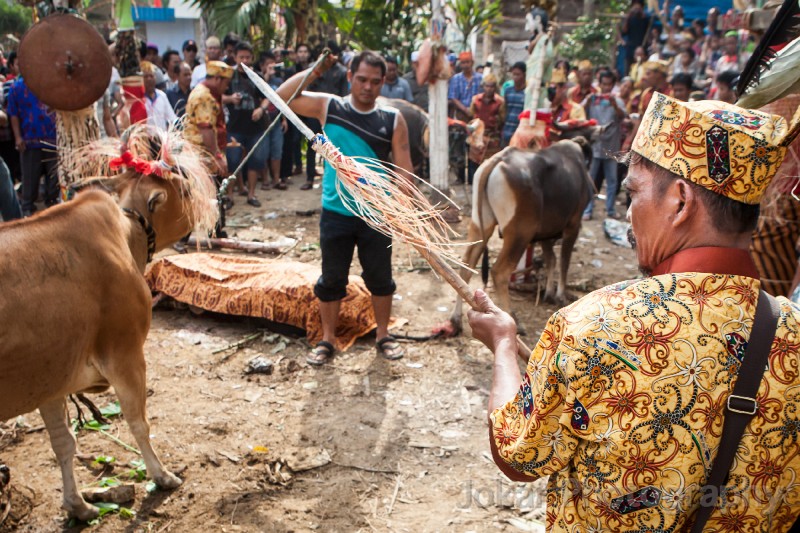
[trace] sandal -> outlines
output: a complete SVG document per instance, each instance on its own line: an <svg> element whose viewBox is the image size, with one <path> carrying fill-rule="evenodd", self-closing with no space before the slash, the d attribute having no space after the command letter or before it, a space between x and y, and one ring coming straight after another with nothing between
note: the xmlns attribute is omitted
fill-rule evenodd
<svg viewBox="0 0 800 533"><path fill-rule="evenodd" d="M301 191L302 190L308 190L312 189L313 185L313 183L311 182L307 182L300 186Z"/></svg>
<svg viewBox="0 0 800 533"><path fill-rule="evenodd" d="M307 356L306 360L307 364L314 366L320 366L326 363L333 356L335 349L333 345L326 341L319 341Z"/></svg>
<svg viewBox="0 0 800 533"><path fill-rule="evenodd" d="M222 202L224 210L227 211L231 209L234 205L234 204L233 200L229 197L225 196Z"/></svg>
<svg viewBox="0 0 800 533"><path fill-rule="evenodd" d="M261 190L266 191L271 190L272 186L272 184L268 182L264 181L261 186Z"/></svg>
<svg viewBox="0 0 800 533"><path fill-rule="evenodd" d="M404 355L404 350L395 338L390 335L376 342L376 348L378 352L384 359L391 360L396 360L402 358Z"/></svg>
<svg viewBox="0 0 800 533"><path fill-rule="evenodd" d="M277 190L287 190L287 185L283 182L278 182L274 184L273 183L273 188Z"/></svg>

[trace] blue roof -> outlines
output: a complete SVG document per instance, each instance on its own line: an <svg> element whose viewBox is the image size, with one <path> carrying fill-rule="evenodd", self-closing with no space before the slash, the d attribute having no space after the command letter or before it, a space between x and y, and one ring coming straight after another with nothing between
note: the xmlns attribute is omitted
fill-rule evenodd
<svg viewBox="0 0 800 533"><path fill-rule="evenodd" d="M175 12L173 8L143 7L132 7L133 20L136 22L171 22L175 21Z"/></svg>
<svg viewBox="0 0 800 533"><path fill-rule="evenodd" d="M725 14L728 10L732 8L732 0L691 0L687 1L674 3L673 5L681 5L685 15L685 22L688 26L694 19L700 19L705 20L708 12L712 7L717 7L721 14Z"/></svg>

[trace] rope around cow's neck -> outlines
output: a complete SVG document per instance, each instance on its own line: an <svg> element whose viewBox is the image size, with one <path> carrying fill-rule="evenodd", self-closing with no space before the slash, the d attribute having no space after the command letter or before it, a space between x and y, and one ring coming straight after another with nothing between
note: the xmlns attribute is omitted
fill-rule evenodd
<svg viewBox="0 0 800 533"><path fill-rule="evenodd" d="M131 217L139 223L145 233L147 240L147 256L145 264L149 263L152 259L155 252L156 238L156 234L154 229L147 219L136 209L121 207L121 208L125 215Z"/></svg>

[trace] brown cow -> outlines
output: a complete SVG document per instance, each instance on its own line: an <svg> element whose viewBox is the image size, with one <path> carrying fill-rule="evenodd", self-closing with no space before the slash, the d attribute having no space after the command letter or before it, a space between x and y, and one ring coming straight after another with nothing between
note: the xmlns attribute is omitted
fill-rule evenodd
<svg viewBox="0 0 800 533"><path fill-rule="evenodd" d="M72 466L77 444L69 427L65 397L76 392L99 392L113 385L131 431L143 455L148 472L161 488L175 488L182 481L163 467L151 445L145 409L146 395L146 371L143 347L151 322L151 294L142 274L151 251L163 249L188 234L198 212L198 191L206 193L214 189L193 188L181 177L164 178L127 172L103 182L119 195L119 204L106 192L91 189L79 194L73 201L53 207L31 218L0 225L0 324L0 421L38 408L45 423L63 477L63 507L73 516L85 521L98 515L98 510L85 502L78 491ZM213 207L213 195L201 201Z"/></svg>
<svg viewBox="0 0 800 533"><path fill-rule="evenodd" d="M428 114L421 108L413 104L402 99L398 99L379 97L378 104L394 107L398 110L405 120L407 125L410 153L415 174L422 179L428 179L424 174L425 169L424 166L425 161L428 157L429 143L428 139L429 133L429 123Z"/></svg>
<svg viewBox="0 0 800 533"><path fill-rule="evenodd" d="M498 225L503 238L503 246L491 271L498 304L503 310L510 310L508 282L515 267L529 243L541 242L547 277L545 299L563 302L565 298L566 277L573 247L581 227L582 212L591 197L593 187L586 169L582 144L570 140L558 142L539 152L507 148L483 163L476 171L473 195L472 214L468 231L468 242L472 243L464 254L463 262L471 268L475 266L489 239ZM555 263L554 244L562 238L560 274L557 291L553 292ZM461 330L462 302L459 297L450 319L456 332ZM471 272L462 268L461 275L468 282Z"/></svg>

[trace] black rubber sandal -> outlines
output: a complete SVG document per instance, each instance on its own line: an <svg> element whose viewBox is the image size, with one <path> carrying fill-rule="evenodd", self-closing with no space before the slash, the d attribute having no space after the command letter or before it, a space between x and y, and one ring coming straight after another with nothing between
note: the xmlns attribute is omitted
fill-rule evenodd
<svg viewBox="0 0 800 533"><path fill-rule="evenodd" d="M398 360L404 356L404 350L397 340L390 335L377 341L376 346L377 351L384 359L391 360Z"/></svg>
<svg viewBox="0 0 800 533"><path fill-rule="evenodd" d="M333 345L326 341L319 341L307 356L306 360L307 364L314 366L321 366L328 362L329 359L333 356L335 349Z"/></svg>

